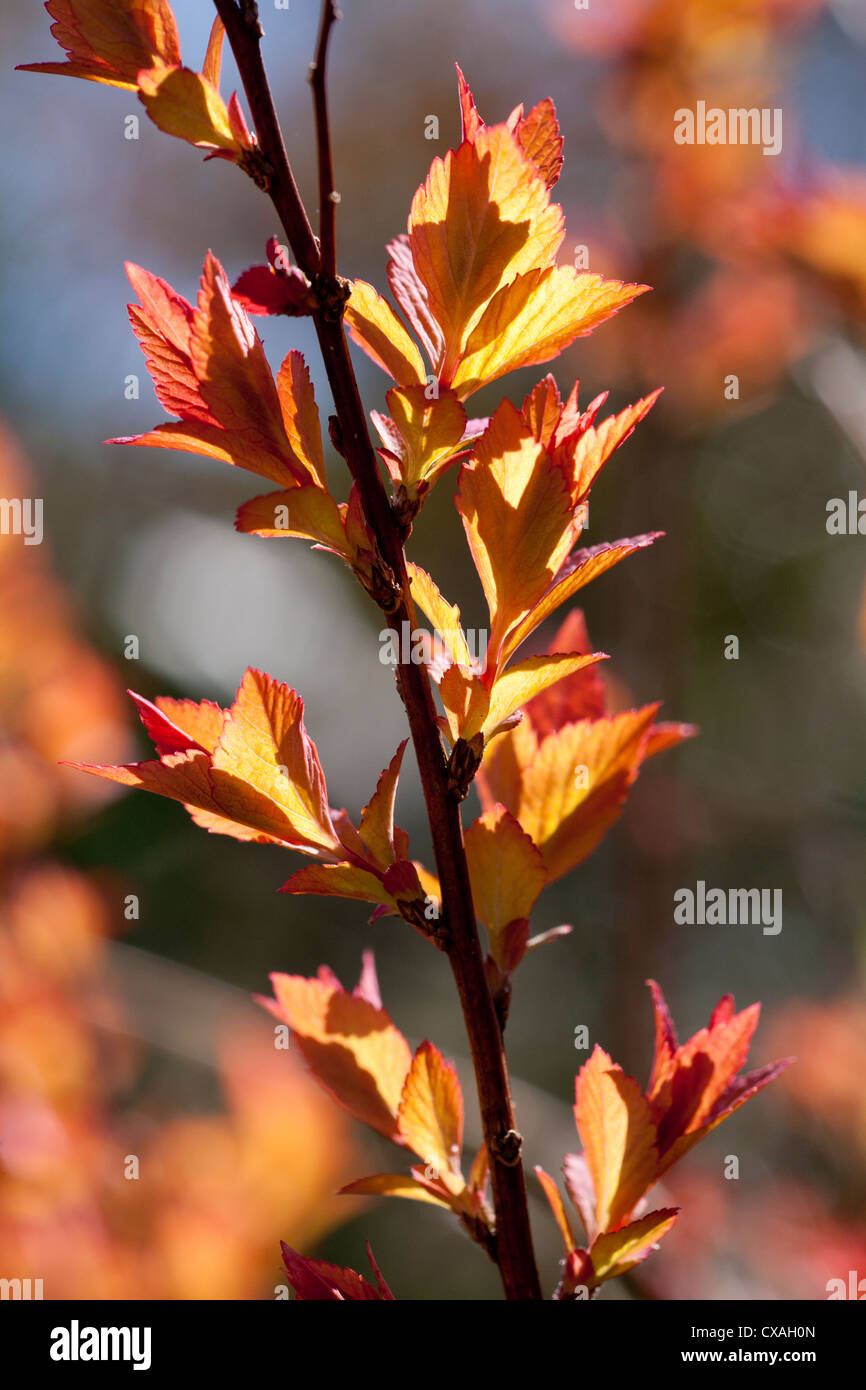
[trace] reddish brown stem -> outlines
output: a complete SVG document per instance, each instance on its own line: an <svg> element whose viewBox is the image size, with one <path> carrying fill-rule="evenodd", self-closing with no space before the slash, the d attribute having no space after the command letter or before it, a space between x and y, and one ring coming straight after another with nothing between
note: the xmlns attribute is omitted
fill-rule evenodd
<svg viewBox="0 0 866 1390"><path fill-rule="evenodd" d="M471 1048L485 1139L488 1148L496 1222L496 1256L508 1300L540 1300L541 1292L533 1250L519 1134L515 1124L503 1040L485 974L473 907L458 801L449 790L430 680L425 666L409 661L399 667L399 683L419 767L441 889L448 955L456 983ZM341 446L384 560L391 567L402 592L402 601L387 621L399 633L403 621L415 624L400 530L379 473L342 324L317 313L314 320L339 424ZM291 173L260 52L260 29L246 0L216 0L242 79L261 148L271 170L270 193L299 266L308 274L325 270L317 247L315 266L310 251L310 226ZM332 19L323 14L320 42L321 100L326 111L324 52ZM319 151L319 168L330 171L330 152ZM327 121L317 120L319 140L327 139ZM334 10L329 0L324 0L326 12Z"/></svg>
<svg viewBox="0 0 866 1390"><path fill-rule="evenodd" d="M324 0L315 59L310 69L310 80L313 92L317 137L320 209L319 216L321 266L322 273L331 278L336 277L336 207L339 197L334 187L326 80L326 70L328 43L332 27L340 15L333 0Z"/></svg>

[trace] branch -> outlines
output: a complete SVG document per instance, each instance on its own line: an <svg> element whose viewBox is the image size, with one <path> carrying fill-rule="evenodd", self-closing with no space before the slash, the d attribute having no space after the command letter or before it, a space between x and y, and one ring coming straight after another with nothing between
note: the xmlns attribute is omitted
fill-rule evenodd
<svg viewBox="0 0 866 1390"><path fill-rule="evenodd" d="M267 163L268 191L285 230L297 264L310 280L321 269L319 249L289 163L261 54L260 44L262 32L255 0L214 0L215 6L225 28L243 84L260 147Z"/></svg>
<svg viewBox="0 0 866 1390"><path fill-rule="evenodd" d="M476 925L457 798L450 789L427 667L410 661L398 667L398 687L404 703L420 773L442 894L447 950L469 1038L488 1153L496 1219L496 1256L508 1300L541 1300L541 1293L532 1244L525 1178L520 1156L522 1141L515 1125L503 1040L487 981ZM334 402L341 446L384 561L390 566L402 596L396 611L386 612L387 623L399 634L403 622L415 623L400 529L381 480L341 320L325 309L313 317ZM299 266L311 277L310 226L291 173L260 53L261 32L250 0L216 0L241 75L262 151L272 170L269 192ZM332 21L326 13L333 8L326 0L319 49L319 77L324 101L324 47ZM315 271L322 272L322 258L314 240Z"/></svg>
<svg viewBox="0 0 866 1390"><path fill-rule="evenodd" d="M341 16L333 0L323 0L315 61L310 65L309 78L313 92L317 142L320 209L319 218L321 267L322 273L332 279L336 276L336 206L339 201L339 195L334 188L334 184L326 82L327 50L332 27Z"/></svg>

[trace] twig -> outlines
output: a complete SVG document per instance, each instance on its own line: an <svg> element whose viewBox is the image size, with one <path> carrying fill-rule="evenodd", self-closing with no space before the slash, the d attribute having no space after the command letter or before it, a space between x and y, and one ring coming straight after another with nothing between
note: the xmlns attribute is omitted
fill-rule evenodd
<svg viewBox="0 0 866 1390"><path fill-rule="evenodd" d="M313 91L317 144L320 209L319 216L321 271L332 280L336 275L336 205L340 198L334 187L333 169L326 84L326 70L328 43L333 25L341 16L333 0L323 0L316 56L310 67L309 78Z"/></svg>
<svg viewBox="0 0 866 1390"><path fill-rule="evenodd" d="M489 1155L497 1234L497 1258L507 1299L540 1300L542 1296L533 1251L520 1137L515 1125L503 1040L486 978L475 918L457 798L450 792L427 669L410 661L400 666L400 686L421 777L449 937L448 956L457 987L472 1054L484 1133ZM415 622L400 530L381 480L342 324L319 313L313 317L338 419L341 446L384 560L392 569L403 597L395 610L386 614L389 624L399 633L402 621ZM260 52L260 31L233 0L215 0L241 75L262 152L271 167L270 194L298 264L309 275L322 270L322 261L290 168ZM332 23L324 15L319 48L324 58L323 42ZM324 61L318 77L326 104Z"/></svg>

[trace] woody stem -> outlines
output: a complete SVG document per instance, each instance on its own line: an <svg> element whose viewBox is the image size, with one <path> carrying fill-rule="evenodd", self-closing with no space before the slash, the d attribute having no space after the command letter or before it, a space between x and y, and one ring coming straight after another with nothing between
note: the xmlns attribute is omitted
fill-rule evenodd
<svg viewBox="0 0 866 1390"><path fill-rule="evenodd" d="M441 889L446 947L468 1033L489 1160L496 1222L496 1257L508 1300L540 1300L541 1293L532 1242L520 1138L515 1125L503 1039L487 981L475 919L458 800L449 787L431 686L426 666L407 660L398 667L399 688L405 705L422 784ZM400 529L380 476L342 324L320 311L313 318L334 402L341 446L384 561L391 569L401 596L396 610L384 615L392 629L399 634L405 621L413 631L415 620ZM261 29L250 0L215 0L240 72L263 155L270 167L270 194L298 264L308 274L325 271L324 258L317 247L290 168L260 52ZM331 0L325 0L315 81L318 139L327 139L324 51L334 12ZM322 204L323 253L334 245ZM319 150L319 168L327 170L330 184L330 154Z"/></svg>

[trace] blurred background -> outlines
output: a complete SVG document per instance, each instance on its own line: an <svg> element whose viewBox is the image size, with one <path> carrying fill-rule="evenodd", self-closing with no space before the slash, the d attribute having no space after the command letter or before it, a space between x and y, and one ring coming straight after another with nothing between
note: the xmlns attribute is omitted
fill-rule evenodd
<svg viewBox="0 0 866 1390"><path fill-rule="evenodd" d="M823 1299L828 1279L866 1273L866 859L864 537L827 534L827 501L866 493L866 14L859 0L513 0L346 1L330 57L342 272L385 286L385 242L404 229L410 198L432 159L460 139L453 63L459 60L487 122L552 95L565 135L563 254L609 276L651 283L651 293L552 364L563 394L579 375L584 403L606 388L614 411L660 384L666 394L595 487L587 544L662 528L668 536L587 590L586 621L621 696L701 725L701 737L646 770L622 819L588 863L542 896L532 929L573 922L573 935L529 956L518 974L507 1039L528 1159L553 1171L576 1144L571 1110L578 1024L644 1082L653 1037L645 976L661 981L683 1038L702 1026L722 992L765 1003L751 1064L794 1053L799 1065L686 1159L668 1184L684 1215L632 1286L606 1289L605 1297ZM278 1240L360 1270L367 1236L398 1299L497 1297L494 1269L431 1207L333 1197L338 1185L381 1164L376 1142L338 1112L272 1041L272 1027L251 1000L273 970L310 974L325 960L351 985L364 947L375 948L385 1005L413 1044L428 1035L456 1061L471 1095L462 1027L445 960L394 919L367 926L363 905L276 895L298 857L201 833L178 806L137 794L114 796L58 760L120 761L146 752L123 689L229 701L247 664L261 667L301 691L334 803L357 815L403 734L400 705L378 653L379 616L334 557L235 533L234 508L257 491L252 479L204 458L101 445L163 419L127 321L124 259L145 265L192 299L208 246L235 278L278 230L267 200L236 171L160 134L128 92L11 71L13 64L59 58L41 4L2 2L5 196L1 208L0 495L44 497L46 543L0 538L0 1275L44 1278L45 1297L270 1298L281 1281ZM316 0L262 3L266 55L298 182L316 208L306 67L315 43ZM482 604L452 502L452 473L421 512L410 547L472 627L483 626ZM701 879L709 886L782 889L783 931L674 924L673 892ZM706 106L782 108L783 150L674 144L674 110ZM274 366L293 345L307 354L324 416L329 395L306 323L257 320ZM199 67L213 13L203 0L175 0L186 61ZM414 766L402 780L398 811L416 856L431 859ZM550 1218L532 1191L544 1286L556 1284L558 1250ZM543 372L531 368L477 396L478 415L525 394ZM357 353L366 404L382 409L386 380ZM726 1154L740 1157L740 1180L723 1179ZM346 496L339 458L330 458L333 490ZM140 115L140 139L125 139L130 114Z"/></svg>

